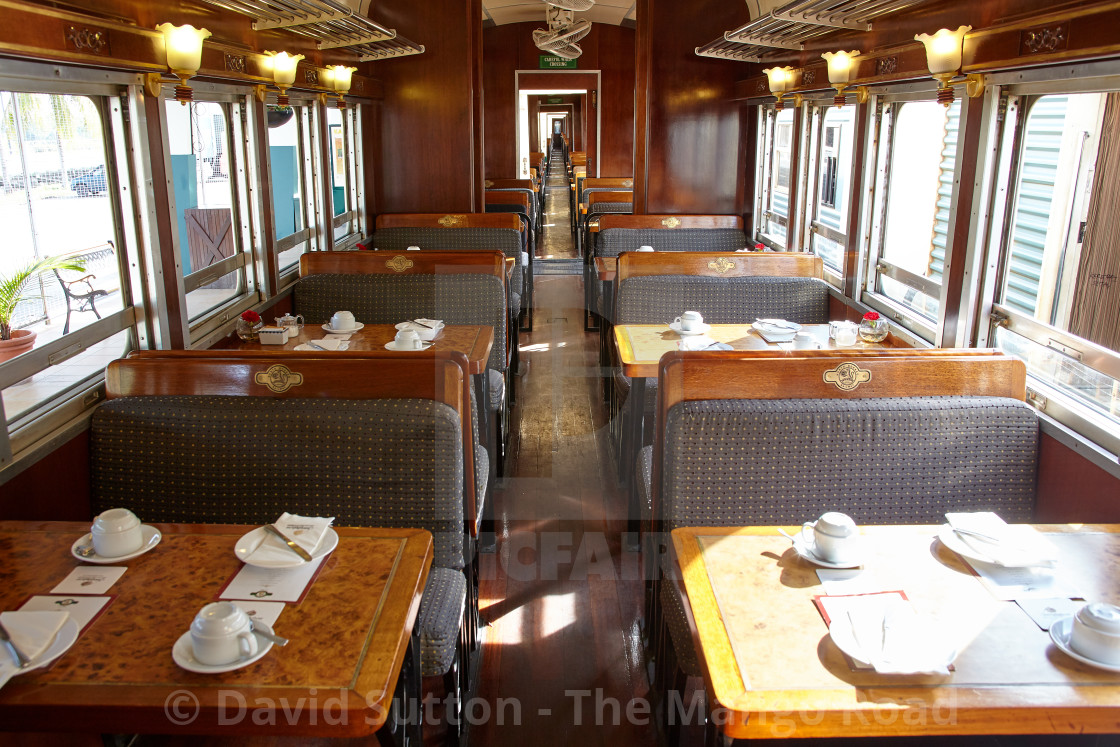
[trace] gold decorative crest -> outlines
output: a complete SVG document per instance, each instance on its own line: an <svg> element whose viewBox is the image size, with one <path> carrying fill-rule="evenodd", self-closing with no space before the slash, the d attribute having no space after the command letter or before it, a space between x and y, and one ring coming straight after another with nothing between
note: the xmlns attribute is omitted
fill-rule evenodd
<svg viewBox="0 0 1120 747"><path fill-rule="evenodd" d="M629 179L627 179L622 182L623 187L632 188L633 186L633 180Z"/></svg>
<svg viewBox="0 0 1120 747"><path fill-rule="evenodd" d="M385 263L386 267L400 273L406 271L414 266L414 262L402 255L396 255Z"/></svg>
<svg viewBox="0 0 1120 747"><path fill-rule="evenodd" d="M484 187L489 188L493 187L494 181L488 179L484 181Z"/></svg>
<svg viewBox="0 0 1120 747"><path fill-rule="evenodd" d="M445 228L455 227L460 225L463 221L464 217L463 215L445 215L438 220L438 223Z"/></svg>
<svg viewBox="0 0 1120 747"><path fill-rule="evenodd" d="M862 384L872 379L872 373L868 370L861 369L854 362L846 362L839 364L836 368L826 371L823 375L823 380L836 386L843 391L852 391Z"/></svg>
<svg viewBox="0 0 1120 747"><path fill-rule="evenodd" d="M668 217L661 220L662 225L668 228L675 228L681 225L682 221L678 218L674 217Z"/></svg>
<svg viewBox="0 0 1120 747"><path fill-rule="evenodd" d="M282 393L295 386L302 385L304 376L297 372L293 372L286 366L279 363L270 367L265 371L257 373L254 378L256 383L265 386L273 392Z"/></svg>
<svg viewBox="0 0 1120 747"><path fill-rule="evenodd" d="M707 267L714 270L719 274L723 274L736 267L736 263L724 257L721 257L708 263Z"/></svg>

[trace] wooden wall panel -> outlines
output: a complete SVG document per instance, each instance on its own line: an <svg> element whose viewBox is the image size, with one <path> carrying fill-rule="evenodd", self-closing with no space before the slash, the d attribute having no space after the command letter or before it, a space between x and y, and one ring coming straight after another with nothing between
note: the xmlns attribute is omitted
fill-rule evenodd
<svg viewBox="0 0 1120 747"><path fill-rule="evenodd" d="M743 21L743 6L718 0L697 0L687 3L659 3L648 0L639 3L637 36L639 48L639 102L637 116L639 120L637 150L645 149L644 161L640 154L635 186L635 213L743 214L739 165L740 121L738 106L732 101L736 81L743 69L733 63L695 56L696 39L712 40ZM640 100L644 81L648 102Z"/></svg>
<svg viewBox="0 0 1120 747"><path fill-rule="evenodd" d="M380 140L369 167L376 170L377 204L379 212L480 212L483 194L481 164L475 157L475 143L481 123L474 121L478 92L473 55L474 40L473 27L482 23L478 0L427 0L421 4L410 0L385 0L376 7L381 21L409 39L422 40L427 50L424 54L376 62L376 69L384 88L384 103L381 109Z"/></svg>
<svg viewBox="0 0 1120 747"><path fill-rule="evenodd" d="M1042 435L1040 442L1036 522L1051 522L1120 523L1120 481L1050 436Z"/></svg>
<svg viewBox="0 0 1120 747"><path fill-rule="evenodd" d="M0 520L61 520L84 521L91 519L89 441L89 431L84 431L0 486Z"/></svg>
<svg viewBox="0 0 1120 747"><path fill-rule="evenodd" d="M594 24L590 33L579 43L584 52L577 62L579 71L600 71L600 89L596 97L596 107L603 107L600 118L601 158L599 173L606 175L631 175L633 167L634 91L634 30L605 24ZM538 71L540 51L532 44L531 32L544 24L531 22L497 26L484 29L484 77L486 108L485 162L487 174L491 176L511 175L516 172L516 71ZM589 87L578 73L540 71L533 74L533 88L582 88ZM580 97L570 97L577 108L573 125L573 149L582 151L584 142L582 127L583 114L589 128L595 123L595 111L588 106L584 111Z"/></svg>

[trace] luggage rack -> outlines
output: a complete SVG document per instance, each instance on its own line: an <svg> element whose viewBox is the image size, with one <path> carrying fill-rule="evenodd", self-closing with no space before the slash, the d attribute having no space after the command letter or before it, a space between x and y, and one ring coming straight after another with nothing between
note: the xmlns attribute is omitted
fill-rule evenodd
<svg viewBox="0 0 1120 747"><path fill-rule="evenodd" d="M773 49L802 50L807 41L825 36L838 29L865 31L872 29L872 20L921 4L928 0L796 0L771 11L766 15L725 33L723 37L695 49L698 56L747 62L761 62L763 54Z"/></svg>
<svg viewBox="0 0 1120 747"><path fill-rule="evenodd" d="M386 59L424 53L425 47L397 35L395 31L357 13L345 4L334 0L202 0L209 5L254 18L253 30L282 29L318 40L318 49L348 48L359 55L359 61Z"/></svg>

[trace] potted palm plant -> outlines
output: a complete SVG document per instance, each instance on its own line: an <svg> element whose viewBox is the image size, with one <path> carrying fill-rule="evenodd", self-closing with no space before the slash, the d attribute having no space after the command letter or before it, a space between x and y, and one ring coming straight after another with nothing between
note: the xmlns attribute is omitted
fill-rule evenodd
<svg viewBox="0 0 1120 747"><path fill-rule="evenodd" d="M5 361L30 349L34 344L36 334L33 330L19 329L11 330L11 323L18 304L25 299L24 292L31 279L44 272L55 270L66 270L85 271L84 262L73 258L55 256L36 260L15 270L11 275L0 275L0 362Z"/></svg>

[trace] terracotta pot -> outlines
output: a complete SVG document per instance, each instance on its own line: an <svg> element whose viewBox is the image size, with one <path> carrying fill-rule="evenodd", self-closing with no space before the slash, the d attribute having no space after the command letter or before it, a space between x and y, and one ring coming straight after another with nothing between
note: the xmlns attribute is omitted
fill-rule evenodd
<svg viewBox="0 0 1120 747"><path fill-rule="evenodd" d="M37 334L33 330L20 329L10 331L12 338L9 340L0 340L0 362L6 361L30 350L34 345Z"/></svg>

